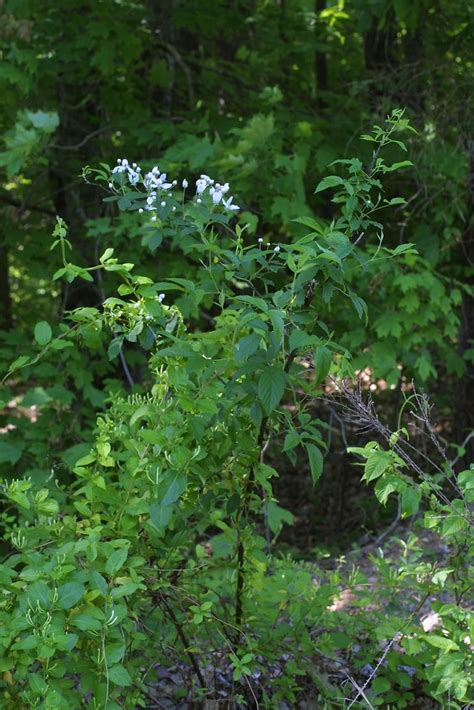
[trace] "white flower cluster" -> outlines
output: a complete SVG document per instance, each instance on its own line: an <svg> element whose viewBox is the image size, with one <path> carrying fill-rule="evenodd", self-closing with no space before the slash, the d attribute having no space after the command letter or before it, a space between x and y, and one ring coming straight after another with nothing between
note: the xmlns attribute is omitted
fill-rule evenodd
<svg viewBox="0 0 474 710"><path fill-rule="evenodd" d="M140 179L141 168L135 162L130 166L127 159L117 159L117 166L112 169L112 174L118 174L127 172L129 181L131 185L137 185Z"/></svg>
<svg viewBox="0 0 474 710"><path fill-rule="evenodd" d="M112 175L126 175L131 186L143 185L147 193L146 204L138 210L139 214L145 211L156 211L158 200L161 208L167 207L167 199L172 201L171 189L177 186L177 180L168 180L166 173L161 173L157 165L151 171L143 175L140 166L135 163L130 164L127 159L118 159L117 164L112 171ZM202 203L202 196L207 190L214 206L221 205L226 210L232 212L240 209L238 205L233 204L233 196L225 197L229 191L230 187L228 183L221 184L215 181L208 176L203 174L196 182L196 190L195 197L198 204ZM189 185L187 179L183 179L182 187L185 191ZM156 216L151 216L152 221L156 221ZM176 206L172 205L172 211L176 211ZM112 181L108 188L113 189Z"/></svg>
<svg viewBox="0 0 474 710"><path fill-rule="evenodd" d="M233 204L233 197L231 196L227 199L224 197L228 192L230 188L229 183L225 183L222 185L216 182L208 176L203 173L196 182L196 195L202 195L209 187L209 193L212 199L213 205L223 204L224 208L230 211L234 211L240 209L238 205Z"/></svg>

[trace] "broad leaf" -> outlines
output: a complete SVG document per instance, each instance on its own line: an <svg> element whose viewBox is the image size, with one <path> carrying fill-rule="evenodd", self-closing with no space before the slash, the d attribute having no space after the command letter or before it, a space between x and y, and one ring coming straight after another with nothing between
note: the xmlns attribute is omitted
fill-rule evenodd
<svg viewBox="0 0 474 710"><path fill-rule="evenodd" d="M266 413L269 414L275 409L281 400L283 395L286 383L286 374L282 369L272 366L264 370L261 374L258 382L257 391L258 397L263 406Z"/></svg>

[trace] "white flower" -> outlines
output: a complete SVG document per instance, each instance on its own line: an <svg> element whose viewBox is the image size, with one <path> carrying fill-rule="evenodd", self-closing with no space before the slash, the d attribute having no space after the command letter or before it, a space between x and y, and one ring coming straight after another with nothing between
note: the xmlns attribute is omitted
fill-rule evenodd
<svg viewBox="0 0 474 710"><path fill-rule="evenodd" d="M233 204L233 198L231 195L228 200L223 199L222 201L225 208L228 210L233 211L238 210L241 208L237 205Z"/></svg>
<svg viewBox="0 0 474 710"><path fill-rule="evenodd" d="M108 184L109 189L113 189L113 185L110 181Z"/></svg>
<svg viewBox="0 0 474 710"><path fill-rule="evenodd" d="M129 168L128 172L128 176L130 184L132 185L136 185L139 181L139 173Z"/></svg>
<svg viewBox="0 0 474 710"><path fill-rule="evenodd" d="M176 211L176 206L173 206L172 209L173 212Z"/></svg>
<svg viewBox="0 0 474 710"><path fill-rule="evenodd" d="M143 181L144 185L147 190L154 186L154 177L152 173L148 172L145 176Z"/></svg>
<svg viewBox="0 0 474 710"><path fill-rule="evenodd" d="M223 193L219 190L213 190L212 195L213 204L218 205L221 200L223 196Z"/></svg>
<svg viewBox="0 0 474 710"><path fill-rule="evenodd" d="M128 167L128 161L127 159L123 159L122 162L122 166L127 167Z"/></svg>
<svg viewBox="0 0 474 710"><path fill-rule="evenodd" d="M142 209L144 208L139 208L138 212L140 213L138 214L142 214L144 210Z"/></svg>
<svg viewBox="0 0 474 710"><path fill-rule="evenodd" d="M160 303L165 299L165 295L164 293L160 293L157 297L157 299Z"/></svg>
<svg viewBox="0 0 474 710"><path fill-rule="evenodd" d="M263 238L259 237L261 238L258 238L258 243L261 243L259 244L263 243L264 239L263 241Z"/></svg>
<svg viewBox="0 0 474 710"><path fill-rule="evenodd" d="M159 204L161 204L161 207L166 207L166 201L163 201Z"/></svg>
<svg viewBox="0 0 474 710"><path fill-rule="evenodd" d="M119 157L117 160L117 164L121 164L122 161Z"/></svg>
<svg viewBox="0 0 474 710"><path fill-rule="evenodd" d="M276 253L280 252L280 246L275 246L274 250L272 250Z"/></svg>
<svg viewBox="0 0 474 710"><path fill-rule="evenodd" d="M187 188L189 184L187 179L183 179L182 184L183 189L187 189Z"/></svg>
<svg viewBox="0 0 474 710"><path fill-rule="evenodd" d="M208 186L208 183L203 179L198 179L196 182L196 193L198 194L202 194Z"/></svg>
<svg viewBox="0 0 474 710"><path fill-rule="evenodd" d="M154 222L157 220L156 214L155 216L154 214L151 218L151 221Z"/></svg>
<svg viewBox="0 0 474 710"><path fill-rule="evenodd" d="M195 201L199 204L203 203L201 202L203 201L199 198Z"/></svg>
<svg viewBox="0 0 474 710"><path fill-rule="evenodd" d="M147 199L147 203L150 207L152 205L155 200L155 197L152 195L150 195Z"/></svg>

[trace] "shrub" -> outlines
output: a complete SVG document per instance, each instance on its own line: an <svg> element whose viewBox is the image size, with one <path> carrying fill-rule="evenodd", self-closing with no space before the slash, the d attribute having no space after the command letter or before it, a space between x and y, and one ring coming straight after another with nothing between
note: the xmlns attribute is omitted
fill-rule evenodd
<svg viewBox="0 0 474 710"><path fill-rule="evenodd" d="M208 667L219 668L229 696L239 707L257 700L272 708L281 699L293 703L309 677L319 700L335 702L342 691L313 669L324 661L337 664L341 619L328 610L341 580L336 574L317 585L311 570L274 554L272 546L283 524L291 522L291 515L279 506L272 493L272 478L278 475L265 456L272 439L292 461L304 450L315 485L323 470L324 425L310 416L309 404L321 391L328 374L338 378L352 375L351 356L321 315L336 299L344 299L361 319L367 316L365 304L345 280L346 269L360 269L361 279L371 262L359 256L358 245L373 232L379 239L376 259L390 259L411 253L409 243L390 250L382 246L383 225L374 220L372 211L395 203L384 198L379 177L401 165L386 166L380 153L408 124L397 110L369 138L376 145L372 165L366 170L358 159L341 161L347 176L328 175L315 190L336 189L335 200L342 205L339 218L328 224L304 217L298 221L309 231L291 244L266 244L231 222L235 207L228 188L203 175L196 181L196 194L187 199L187 180L179 186L154 167L147 172L121 158L115 167L85 168L84 177L106 186L109 200L149 226L145 238L164 250L179 250L189 265L189 273L159 281L134 273L133 263L121 263L107 247L96 266L82 267L70 262L66 224L58 218L53 241L63 260L53 279L90 281L96 271L118 279L117 296L105 298L101 308L81 307L69 313L57 336L46 321L37 325L34 338L47 353L93 339L109 332L108 359L119 358L133 392L127 397L111 390L106 411L97 417L94 445L73 462L70 478L55 479L41 486L27 477L4 482L3 493L8 505L3 515L11 551L0 568L3 586L0 656L4 707L70 708L84 703L91 708L147 707L148 681L156 667L187 666L194 675L194 689L182 690L194 698L216 696L219 690ZM420 490L404 476L396 449L383 453L373 445L359 452L368 456L365 478L372 479L372 456L376 455L398 483L375 491L383 498L397 490L407 513L415 512ZM136 347L148 354L148 371L141 386L136 386L126 360ZM449 687L435 681L440 661L425 677L435 696ZM26 354L12 363L11 374L38 362ZM343 644L351 644L351 621L347 616ZM458 680L454 694L461 700L468 691ZM438 646L442 653L461 648L457 640L450 648Z"/></svg>

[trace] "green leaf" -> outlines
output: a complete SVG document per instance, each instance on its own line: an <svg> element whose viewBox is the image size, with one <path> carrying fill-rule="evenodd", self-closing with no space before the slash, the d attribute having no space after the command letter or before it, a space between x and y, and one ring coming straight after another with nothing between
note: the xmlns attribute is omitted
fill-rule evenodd
<svg viewBox="0 0 474 710"><path fill-rule="evenodd" d="M296 328L292 330L292 331L289 337L288 344L290 352L300 349L304 349L317 344L318 340L314 335L311 335L302 330Z"/></svg>
<svg viewBox="0 0 474 710"><path fill-rule="evenodd" d="M315 194L330 188L342 185L345 181L340 177L335 175L331 175L324 178L320 181L315 190Z"/></svg>
<svg viewBox="0 0 474 710"><path fill-rule="evenodd" d="M152 525L159 530L165 528L168 524L171 518L173 510L173 506L171 505L165 506L158 502L159 501L154 501L150 506L150 520Z"/></svg>
<svg viewBox="0 0 474 710"><path fill-rule="evenodd" d="M257 351L259 347L261 339L260 335L256 333L251 333L253 334L247 335L240 339L236 346L236 353L235 357L238 364L241 364L247 361L247 359Z"/></svg>
<svg viewBox="0 0 474 710"><path fill-rule="evenodd" d="M290 451L300 444L302 440L299 432L295 429L291 429L286 435L284 442L284 445L282 451L285 452Z"/></svg>
<svg viewBox="0 0 474 710"><path fill-rule="evenodd" d="M305 444L308 455L310 466L313 484L314 486L322 474L323 468L323 457L320 449L313 444Z"/></svg>
<svg viewBox="0 0 474 710"><path fill-rule="evenodd" d="M401 495L401 504L402 512L404 516L411 516L415 514L418 510L421 498L421 489L408 484L403 488Z"/></svg>
<svg viewBox="0 0 474 710"><path fill-rule="evenodd" d="M441 534L442 537L453 535L463 530L467 527L467 522L465 518L462 514L458 513L452 513L446 517L443 523Z"/></svg>
<svg viewBox="0 0 474 710"><path fill-rule="evenodd" d="M375 450L371 452L366 462L362 479L369 482L380 477L392 463L392 459L389 452Z"/></svg>
<svg viewBox="0 0 474 710"><path fill-rule="evenodd" d="M107 662L109 666L119 663L125 655L126 647L125 643L119 642L112 643L106 644L105 649L105 653Z"/></svg>
<svg viewBox="0 0 474 710"><path fill-rule="evenodd" d="M119 354L122 348L123 344L124 336L120 336L113 339L110 344L107 351L108 357L110 361L116 358Z"/></svg>
<svg viewBox="0 0 474 710"><path fill-rule="evenodd" d="M96 589L100 591L101 595L105 597L108 592L108 586L107 582L103 576L97 571L92 571L90 575L92 589Z"/></svg>
<svg viewBox="0 0 474 710"><path fill-rule="evenodd" d="M12 372L23 367L24 366L28 363L30 359L29 356L23 355L21 355L12 362L9 367L9 371Z"/></svg>
<svg viewBox="0 0 474 710"><path fill-rule="evenodd" d="M107 559L105 565L105 569L106 573L110 576L114 576L121 568L125 562L128 556L128 547L123 547L113 551Z"/></svg>
<svg viewBox="0 0 474 710"><path fill-rule="evenodd" d="M302 218L297 218L292 221L303 225L311 229L320 234L323 234L325 228L320 224L312 217L300 217Z"/></svg>
<svg viewBox="0 0 474 710"><path fill-rule="evenodd" d="M329 372L332 362L332 353L326 346L320 346L315 349L314 357L315 363L315 384L320 384L324 382Z"/></svg>
<svg viewBox="0 0 474 710"><path fill-rule="evenodd" d="M132 680L128 672L123 665L114 665L109 670L109 680L113 682L116 685L123 687L127 687L132 684Z"/></svg>
<svg viewBox="0 0 474 710"><path fill-rule="evenodd" d="M21 456L24 448L24 444L20 442L10 442L4 441L0 443L0 463L9 463L13 465L17 463Z"/></svg>
<svg viewBox="0 0 474 710"><path fill-rule="evenodd" d="M286 383L286 374L282 369L272 366L265 369L260 375L257 387L258 398L262 404L267 415L273 411L279 403L283 395Z"/></svg>
<svg viewBox="0 0 474 710"><path fill-rule="evenodd" d="M50 604L51 594L47 584L43 581L37 581L32 584L27 590L27 594L28 602L32 608L39 604L43 610L48 609Z"/></svg>
<svg viewBox="0 0 474 710"><path fill-rule="evenodd" d="M56 112L52 112L36 111L37 112L25 111L26 115L29 119L34 128L38 129L47 133L53 133L59 125L59 117Z"/></svg>
<svg viewBox="0 0 474 710"><path fill-rule="evenodd" d="M391 686L390 681L386 678L378 677L374 679L371 687L374 692L378 694L386 692L390 690Z"/></svg>
<svg viewBox="0 0 474 710"><path fill-rule="evenodd" d="M85 588L83 584L76 582L62 584L58 589L58 606L62 609L68 609L76 605L82 598L85 592Z"/></svg>
<svg viewBox="0 0 474 710"><path fill-rule="evenodd" d="M91 606L91 607L77 615L72 615L70 624L83 631L97 631L101 629L105 620L105 617L102 611L98 607Z"/></svg>
<svg viewBox="0 0 474 710"><path fill-rule="evenodd" d="M174 503L183 493L186 489L187 485L187 478L186 474L182 473L176 473L171 480L161 501L160 502L161 505L167 507Z"/></svg>
<svg viewBox="0 0 474 710"><path fill-rule="evenodd" d="M429 633L424 636L424 640L431 645L447 652L454 650L459 650L459 646L455 642L450 639L443 636L433 634Z"/></svg>
<svg viewBox="0 0 474 710"><path fill-rule="evenodd" d="M108 247L102 255L99 260L102 264L108 260L113 254L115 249Z"/></svg>
<svg viewBox="0 0 474 710"><path fill-rule="evenodd" d="M274 501L270 501L267 506L267 517L270 530L274 533L278 532L284 523L292 525L294 517L291 512L278 506Z"/></svg>
<svg viewBox="0 0 474 710"><path fill-rule="evenodd" d="M40 346L44 346L48 344L52 337L52 330L47 321L41 321L36 324L34 331L34 337L36 341Z"/></svg>

